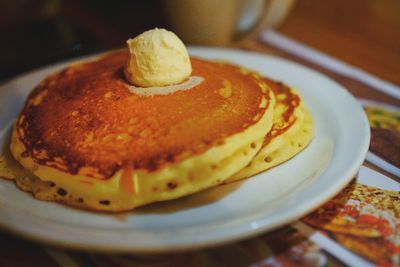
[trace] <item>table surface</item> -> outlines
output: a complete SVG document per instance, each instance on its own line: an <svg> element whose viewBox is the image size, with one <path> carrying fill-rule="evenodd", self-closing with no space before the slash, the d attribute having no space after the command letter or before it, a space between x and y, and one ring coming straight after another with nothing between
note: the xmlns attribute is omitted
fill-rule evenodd
<svg viewBox="0 0 400 267"><path fill-rule="evenodd" d="M341 0L331 1L309 0L301 0L296 3L290 15L283 24L276 29L280 33L310 47L315 48L325 53L368 72L395 85L400 85L400 1L396 0L379 1L375 0ZM4 232L0 232L0 266L74 266L67 263L72 260L75 266L123 266L129 260L135 260L138 266L159 266L150 264L156 262L168 267L166 256L157 256L157 261L150 261L148 257L124 256L123 260L112 256L74 252L66 252L52 248L45 248L33 242L23 240ZM275 55L299 62L325 74L342 84L355 96L390 104L398 108L400 104L398 99L382 93L360 81L344 77L332 71L256 39L252 39L239 46L241 48ZM248 249L254 255L260 252L259 248L269 242L274 242L274 235L293 231L284 228L265 236L220 248L218 253L208 250L199 254L187 253L196 258L197 266L213 266L205 258L204 253L212 254L218 258L222 255L240 254L249 257ZM100 49L109 49L125 37L123 32L113 29L113 23L102 32L92 31L93 36L98 36L100 41L109 32L115 39L105 41L99 45ZM88 19L78 18L81 11L76 1L71 0L63 14L72 14L75 9L77 16L73 18L84 26L88 30L93 28ZM395 175L369 162L365 162L364 166L374 169L396 182L400 181ZM329 253L324 253L333 266L340 266L344 264L340 259L334 257ZM227 258L221 262L229 266L239 266L232 261L228 261ZM101 20L97 14L93 14L93 21ZM302 247L312 241L302 239ZM366 259L373 263L383 263L376 259ZM399 143L394 141L393 145L399 147ZM328 231L328 235L338 236ZM280 255L274 259L284 259ZM185 257L186 263L192 262ZM179 257L174 254L173 259ZM201 262L207 262L207 264L202 265ZM253 248L254 243L259 244ZM261 255L258 260L262 259Z"/></svg>
<svg viewBox="0 0 400 267"><path fill-rule="evenodd" d="M400 0L385 0L381 1L371 0L354 0L350 1L342 0L332 1L302 0L297 2L292 12L285 22L279 27L279 31L301 42L323 51L380 77L396 84L400 84L400 67L399 63L400 57Z"/></svg>

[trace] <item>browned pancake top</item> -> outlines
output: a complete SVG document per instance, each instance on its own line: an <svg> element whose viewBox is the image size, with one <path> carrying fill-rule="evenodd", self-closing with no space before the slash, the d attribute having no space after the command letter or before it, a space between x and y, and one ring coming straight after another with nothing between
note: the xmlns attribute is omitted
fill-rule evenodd
<svg viewBox="0 0 400 267"><path fill-rule="evenodd" d="M259 85L260 81L253 73L245 74L236 66L192 58L193 75L203 77L205 81L191 90L179 91L172 94L147 97L134 94L127 89L127 83L123 76L123 70L128 54L123 51L107 55L99 60L72 66L46 79L37 86L31 94L17 122L16 127L20 139L27 149L22 155L31 157L39 164L54 167L73 174L77 173L82 167L91 167L96 169L96 174L91 176L102 178L109 178L119 169L127 166L139 169L155 170L167 162L175 162L205 151L211 146L220 144L225 137L242 131L250 125L255 123L266 110L259 107L262 96L269 100L268 92L262 92ZM226 88L229 80L232 91Z"/></svg>
<svg viewBox="0 0 400 267"><path fill-rule="evenodd" d="M269 88L273 91L276 97L276 105L285 108L280 119L279 123L274 123L271 130L266 136L264 141L264 145L268 144L273 138L282 134L288 130L292 126L296 120L296 118L294 115L295 109L300 105L301 99L297 94L293 93L291 89L286 85L281 82L275 81L264 77L264 81L268 84Z"/></svg>

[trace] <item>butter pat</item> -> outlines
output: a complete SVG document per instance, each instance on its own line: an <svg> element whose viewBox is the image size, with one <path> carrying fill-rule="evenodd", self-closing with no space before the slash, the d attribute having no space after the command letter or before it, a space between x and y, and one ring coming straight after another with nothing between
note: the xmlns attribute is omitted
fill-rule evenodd
<svg viewBox="0 0 400 267"><path fill-rule="evenodd" d="M132 39L127 40L127 44L130 55L124 70L126 79L131 83L137 86L144 87L164 86L181 83L190 76L192 69L190 59L186 48L182 41L172 32L164 29L160 29L156 28L145 32Z"/></svg>

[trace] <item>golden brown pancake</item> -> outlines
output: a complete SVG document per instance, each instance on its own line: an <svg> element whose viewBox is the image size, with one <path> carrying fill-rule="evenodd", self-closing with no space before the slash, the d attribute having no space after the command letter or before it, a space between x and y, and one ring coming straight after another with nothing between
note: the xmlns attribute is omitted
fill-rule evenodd
<svg viewBox="0 0 400 267"><path fill-rule="evenodd" d="M311 117L309 113L304 107L302 100L296 91L282 83L274 81L266 78L265 81L275 94L276 98L276 104L274 107L274 116L272 129L266 135L261 149L247 166L227 180L229 182L239 180L256 174L271 168L286 161L294 156L301 151L310 143L313 136L313 125Z"/></svg>
<svg viewBox="0 0 400 267"><path fill-rule="evenodd" d="M119 51L90 62L86 62L71 66L41 82L29 96L13 130L11 149L13 155L32 177L28 179L17 178L20 187L37 195L42 192L41 199L54 200L85 208L113 211L125 210L156 201L180 197L220 183L246 165L261 146L263 138L272 126L274 96L264 81L252 72L244 73L236 66L192 58L193 76L203 77L204 81L192 89L165 95L143 96L131 93L123 76L123 68L128 56L125 51ZM50 189L43 194L43 189L37 189L40 183L46 183Z"/></svg>

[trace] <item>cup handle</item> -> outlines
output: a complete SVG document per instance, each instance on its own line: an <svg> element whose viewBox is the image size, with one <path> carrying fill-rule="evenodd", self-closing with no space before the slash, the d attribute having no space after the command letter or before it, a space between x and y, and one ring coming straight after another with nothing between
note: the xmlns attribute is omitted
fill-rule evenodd
<svg viewBox="0 0 400 267"><path fill-rule="evenodd" d="M260 15L254 23L247 29L243 31L236 31L233 37L234 43L239 43L252 37L253 37L267 27L274 26L278 25L286 16L294 4L295 0L263 0L262 11Z"/></svg>

